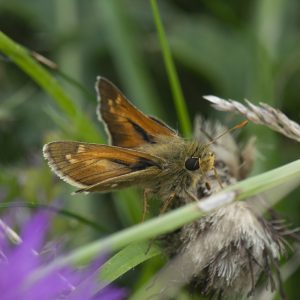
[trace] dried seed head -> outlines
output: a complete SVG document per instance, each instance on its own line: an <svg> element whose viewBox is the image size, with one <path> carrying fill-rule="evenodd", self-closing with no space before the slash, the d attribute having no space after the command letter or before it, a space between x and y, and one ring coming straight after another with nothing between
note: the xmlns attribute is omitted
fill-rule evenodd
<svg viewBox="0 0 300 300"><path fill-rule="evenodd" d="M218 209L209 215L183 227L179 230L165 236L164 241L166 252L173 258L169 265L166 278L165 289L174 289L174 281L176 285L175 289L187 284L197 293L229 299L241 299L256 293L261 277L265 277L264 283L272 290L280 288L280 284L275 284L274 273L279 275L278 262L286 247L285 236L284 232L288 232L285 225L276 221L267 221L255 206L253 199L248 202L237 202ZM241 151L231 135L226 135L212 145L212 149L216 155L215 167L223 186L229 185L245 177L251 168L255 153L253 140L248 143L245 151ZM196 138L206 143L225 128L219 124L214 124L198 119L196 125ZM207 189L204 182L200 181L192 186L190 192L200 200L220 190L220 186L212 173L208 178L211 189ZM179 207L193 200L187 197L178 197L173 203L173 208ZM278 271L273 272L274 268Z"/></svg>
<svg viewBox="0 0 300 300"><path fill-rule="evenodd" d="M176 249L169 247L169 253L173 256L177 255L182 256L181 262L189 266L189 268L184 268L185 274L181 273L181 276L186 276L191 282L193 289L205 295L210 295L215 293L231 299L245 295L252 294L260 277L263 273L268 276L270 281L273 281L270 271L285 250L283 239L278 231L276 231L272 225L257 214L247 202L237 202L218 209L210 215L183 227L173 238L177 247Z"/></svg>
<svg viewBox="0 0 300 300"><path fill-rule="evenodd" d="M276 131L296 141L300 142L300 125L297 123L291 120L284 114L279 110L274 108L267 104L261 102L259 106L255 105L249 101L245 99L246 105L243 105L242 103L232 100L225 100L221 98L214 96L204 96L204 99L210 101L217 110L235 112L239 113L245 116L254 123L264 125L275 131Z"/></svg>

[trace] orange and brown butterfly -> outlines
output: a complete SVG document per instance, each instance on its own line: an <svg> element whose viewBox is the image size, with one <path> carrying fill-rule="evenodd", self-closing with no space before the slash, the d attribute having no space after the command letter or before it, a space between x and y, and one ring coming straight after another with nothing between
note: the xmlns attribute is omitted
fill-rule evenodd
<svg viewBox="0 0 300 300"><path fill-rule="evenodd" d="M44 156L52 169L61 179L80 189L75 192L107 192L135 185L140 186L158 196L164 201L175 196L186 196L187 190L192 191L195 184L206 177L207 173L213 170L215 157L207 145L195 140L187 140L179 136L176 132L161 121L151 116L146 115L129 102L119 89L105 78L97 77L96 88L99 103L97 113L100 121L104 123L109 136L109 145L104 145L71 141L56 141L45 145L43 149Z"/></svg>

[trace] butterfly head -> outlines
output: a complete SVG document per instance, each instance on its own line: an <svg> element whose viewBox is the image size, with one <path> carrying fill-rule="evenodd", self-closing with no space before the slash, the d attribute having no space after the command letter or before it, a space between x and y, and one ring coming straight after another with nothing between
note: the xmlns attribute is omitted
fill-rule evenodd
<svg viewBox="0 0 300 300"><path fill-rule="evenodd" d="M192 173L196 172L197 173L205 173L213 169L214 167L215 160L215 156L214 152L211 151L209 146L208 145L204 145L196 141L192 141L194 142L189 143L186 150L183 152L186 154L184 160L184 168L188 171Z"/></svg>

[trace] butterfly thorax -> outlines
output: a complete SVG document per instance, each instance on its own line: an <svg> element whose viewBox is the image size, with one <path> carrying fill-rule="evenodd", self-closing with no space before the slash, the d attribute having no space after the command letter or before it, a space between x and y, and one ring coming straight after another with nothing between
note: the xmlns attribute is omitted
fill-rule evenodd
<svg viewBox="0 0 300 300"><path fill-rule="evenodd" d="M179 195L183 193L193 185L202 180L204 180L214 167L215 157L207 145L194 140L186 140L178 136L174 137L158 136L153 144L144 144L137 149L158 157L164 159L165 162L161 174L149 182L149 186L155 190L156 190L160 197L166 197L175 192L175 193Z"/></svg>

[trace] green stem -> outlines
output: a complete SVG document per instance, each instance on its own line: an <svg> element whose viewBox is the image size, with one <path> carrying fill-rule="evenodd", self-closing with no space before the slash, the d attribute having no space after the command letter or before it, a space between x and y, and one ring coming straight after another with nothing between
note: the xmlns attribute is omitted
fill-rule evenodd
<svg viewBox="0 0 300 300"><path fill-rule="evenodd" d="M163 26L160 16L156 0L150 0L152 11L160 42L166 69L173 96L174 101L180 125L183 135L187 137L191 135L192 130L191 129L191 124L186 105L181 87L179 81L174 62L171 53L170 49Z"/></svg>
<svg viewBox="0 0 300 300"><path fill-rule="evenodd" d="M293 183L293 186L289 185L289 191L299 184L300 174L300 160L297 161L248 179L233 185L225 189L221 192L206 199L198 202L194 202L146 222L123 230L102 239L81 247L70 254L58 259L42 272L47 272L51 269L68 264L83 262L92 258L104 252L117 250L133 242L143 241L172 231L209 213L209 204L214 203L214 208L234 200L244 200L255 195L279 186L283 190L283 186L288 183ZM275 201L271 201L273 206Z"/></svg>
<svg viewBox="0 0 300 300"><path fill-rule="evenodd" d="M99 140L99 133L98 131L89 120L81 111L77 109L76 105L61 87L57 80L42 66L34 60L29 51L9 38L4 33L0 31L0 52L4 53L8 57L27 74L44 90L52 97L60 108L69 118L72 124L77 130L78 133L82 133L84 139L88 134L91 139Z"/></svg>

